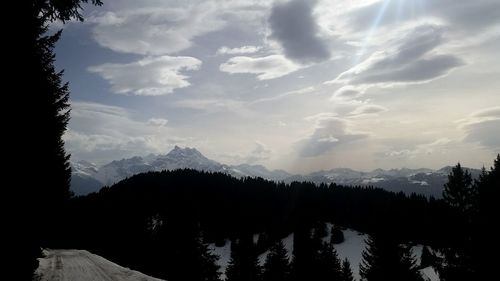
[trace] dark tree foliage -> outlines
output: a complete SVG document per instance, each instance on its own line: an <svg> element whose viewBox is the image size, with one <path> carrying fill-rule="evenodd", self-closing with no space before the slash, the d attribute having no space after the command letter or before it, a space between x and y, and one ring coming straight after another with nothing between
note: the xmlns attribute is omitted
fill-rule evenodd
<svg viewBox="0 0 500 281"><path fill-rule="evenodd" d="M270 251L266 258L262 278L263 281L288 281L290 277L290 271L291 271L288 254L281 240L280 240L272 247L271 247Z"/></svg>
<svg viewBox="0 0 500 281"><path fill-rule="evenodd" d="M448 176L448 182L444 185L443 198L447 204L457 209L462 212L465 212L471 208L473 201L474 191L472 187L472 179L471 175L469 171L465 170L461 167L460 163L453 167L451 172Z"/></svg>
<svg viewBox="0 0 500 281"><path fill-rule="evenodd" d="M486 280L497 274L496 268L497 264L498 248L494 246L498 243L491 242L497 240L500 235L499 228L500 230L498 215L500 212L500 204L498 204L498 198L500 198L500 154L498 154L491 168L487 172L486 169L475 183L475 187L477 191L476 209L473 218L473 229L475 230L471 239L471 244L473 260L472 266L476 272L476 280Z"/></svg>
<svg viewBox="0 0 500 281"><path fill-rule="evenodd" d="M317 267L318 273L318 281L340 280L341 274L341 262L336 251L333 246L333 244L325 242L322 246L319 252Z"/></svg>
<svg viewBox="0 0 500 281"><path fill-rule="evenodd" d="M440 269L440 276L445 280L453 281L454 280L472 280L474 275L474 270L471 265L472 260L471 245L470 241L472 233L472 213L474 210L474 192L472 179L470 173L462 168L459 162L452 170L448 177L448 182L444 185L443 200L452 208L453 214L452 218L453 228L457 231L449 237L448 245L440 249L444 257L444 261Z"/></svg>
<svg viewBox="0 0 500 281"><path fill-rule="evenodd" d="M445 281L478 280L487 280L496 274L494 269L497 251L493 245L499 235L498 229L498 214L500 210L498 203L500 184L500 155L497 155L493 165L489 171L483 168L481 175L473 183L468 173L461 168L460 163L455 166L449 176L449 182L445 185L444 198L445 203L452 209L451 226L454 231L448 238L447 243L437 249L443 254L443 259L438 267L441 279Z"/></svg>
<svg viewBox="0 0 500 281"><path fill-rule="evenodd" d="M425 268L431 266L435 266L436 264L436 258L429 248L428 246L423 246L423 247L420 260L420 268Z"/></svg>
<svg viewBox="0 0 500 281"><path fill-rule="evenodd" d="M237 240L244 235L260 234L255 250L259 254L293 232L295 245L292 262L292 280L310 280L315 273L310 270L317 266L319 253L322 245L321 231L314 230L325 221L355 229L362 232L371 233L375 230L383 229L401 241L408 241L428 245L442 245L449 234L447 222L448 207L441 201L419 196L407 196L401 193L393 193L374 188L354 187L345 187L333 184L317 186L308 182L287 184L273 182L257 178L237 179L221 173L210 173L191 170L152 172L136 175L112 186L103 188L100 192L72 199L68 214L72 219L63 236L72 238L67 247L86 249L120 264L157 277L167 276L170 267L165 265L172 241L168 233L172 231L180 231L176 237L180 237L187 227L174 227L185 220L198 225L205 242L222 244L227 239ZM164 222L163 235L154 235L151 226L151 219L159 216ZM154 245L164 245L164 251Z"/></svg>
<svg viewBox="0 0 500 281"><path fill-rule="evenodd" d="M242 235L238 240L234 240L231 245L231 258L229 262L228 266L226 270L226 281L260 281L262 277L262 270L259 264L258 256L256 250L255 246L253 242L253 237L250 235Z"/></svg>
<svg viewBox="0 0 500 281"><path fill-rule="evenodd" d="M12 109L18 111L22 117L11 118L12 128L11 134L16 137L11 149L18 154L11 164L18 170L23 170L24 174L17 171L9 175L18 183L14 192L18 202L14 229L19 233L14 237L18 240L16 252L20 257L16 263L16 276L21 280L31 280L33 269L37 267L36 257L40 255L40 246L55 246L60 240L57 236L64 212L62 209L70 195L69 187L71 170L69 164L69 155L65 152L62 138L69 120L69 93L68 84L62 81L63 71L56 71L54 64L55 59L54 48L61 34L60 30L53 35L48 34L48 24L57 20L65 21L73 19L82 20L80 5L88 0L69 0L65 1L49 0L28 0L15 2L14 17L18 24L12 42L16 49L11 57L19 58L9 72L15 80L19 80L16 86L16 93L13 97ZM26 177L26 162L31 160L40 161L34 169L28 168L30 177ZM92 4L101 5L100 0L93 0Z"/></svg>
<svg viewBox="0 0 500 281"><path fill-rule="evenodd" d="M334 225L331 229L331 233L330 242L333 244L339 244L343 242L344 242L344 235L342 230L338 225Z"/></svg>
<svg viewBox="0 0 500 281"><path fill-rule="evenodd" d="M415 259L412 255L410 247L399 245L396 239L382 235L377 235L373 236L370 236L367 241L367 247L362 254L363 259L360 265L360 272L361 280L366 281L399 281L403 280L408 281L423 281L423 280L418 270Z"/></svg>
<svg viewBox="0 0 500 281"><path fill-rule="evenodd" d="M340 280L343 281L354 281L353 273L351 267L349 260L346 258L345 258L342 263L342 266Z"/></svg>
<svg viewBox="0 0 500 281"><path fill-rule="evenodd" d="M291 280L297 281L308 280L316 280L320 278L320 273L318 270L319 252L321 244L321 241L318 237L311 234L311 229L306 225L303 224L298 226L294 233L294 244L292 260L291 264L292 268Z"/></svg>
<svg viewBox="0 0 500 281"><path fill-rule="evenodd" d="M141 248L151 249L143 254L147 256L149 251L154 253L152 259L144 262L144 266L155 276L163 278L167 280L178 281L188 280L193 281L218 281L220 276L219 267L216 263L218 257L210 252L207 244L203 242L198 226L195 222L189 221L168 220L162 219L162 225L157 232L151 232L152 238L151 243Z"/></svg>

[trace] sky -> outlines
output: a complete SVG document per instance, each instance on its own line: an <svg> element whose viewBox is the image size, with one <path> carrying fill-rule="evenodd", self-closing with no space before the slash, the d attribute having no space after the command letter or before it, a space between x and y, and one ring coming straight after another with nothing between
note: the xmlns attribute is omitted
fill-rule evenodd
<svg viewBox="0 0 500 281"><path fill-rule="evenodd" d="M56 49L58 69L64 69L64 80L71 82L71 120L64 138L73 161L84 160L100 164L128 157L166 153L176 145L196 148L209 158L227 164L249 163L299 173L343 167L367 171L377 168L439 168L459 162L468 167L489 167L500 149L500 8L499 0L292 0L286 1L274 0L107 0L102 7L83 6L84 22L53 23L50 30L65 29Z"/></svg>

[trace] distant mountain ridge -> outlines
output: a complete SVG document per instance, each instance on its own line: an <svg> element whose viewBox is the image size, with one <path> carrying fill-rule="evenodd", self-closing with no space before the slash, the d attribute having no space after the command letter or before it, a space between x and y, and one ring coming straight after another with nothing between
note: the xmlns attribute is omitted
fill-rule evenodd
<svg viewBox="0 0 500 281"><path fill-rule="evenodd" d="M293 175L283 170L268 170L265 166L248 164L232 165L222 164L206 157L195 148L182 148L175 146L171 151L164 155L157 155L151 154L144 157L137 156L130 158L113 161L100 167L86 161L72 162L72 175L71 188L76 195L83 195L97 191L103 186L113 184L133 175L150 171L172 170L189 168L202 171L226 173L235 177L260 177L270 180L289 183L295 181L307 181L317 183L335 183L345 185L365 186L370 185L397 192L402 191L408 194L414 193L437 197L441 196L443 186L452 167L448 166L438 170L426 169L410 169L406 168L385 170L381 169L376 169L370 172L362 172L347 168L338 168L326 171L319 171L304 175ZM479 175L480 170L467 168L475 178Z"/></svg>
<svg viewBox="0 0 500 281"><path fill-rule="evenodd" d="M171 151L164 155L155 155L151 154L144 157L137 156L130 158L113 161L100 167L86 161L80 161L72 163L72 190L77 195L89 194L89 190L96 191L102 186L111 185L133 175L150 171L154 171L184 169L193 169L202 171L226 173L236 177L260 177L277 181L283 180L292 175L282 170L278 170L270 171L262 165L258 165L242 164L233 166L219 163L206 157L195 148L182 148L175 146ZM96 188L96 182L101 184ZM85 181L89 186L85 187Z"/></svg>

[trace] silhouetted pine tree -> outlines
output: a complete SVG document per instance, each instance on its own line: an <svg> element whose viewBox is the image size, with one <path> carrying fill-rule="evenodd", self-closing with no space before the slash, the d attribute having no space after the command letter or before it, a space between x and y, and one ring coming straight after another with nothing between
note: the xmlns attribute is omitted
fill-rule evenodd
<svg viewBox="0 0 500 281"><path fill-rule="evenodd" d="M448 176L448 182L444 185L443 198L447 204L461 212L466 212L472 206L473 200L473 196L472 179L471 175L469 171L465 170L461 167L459 162L455 167L453 167L451 172Z"/></svg>
<svg viewBox="0 0 500 281"><path fill-rule="evenodd" d="M471 242L473 229L473 217L476 206L475 202L476 190L472 183L472 178L469 172L461 167L459 162L452 170L448 177L448 182L444 185L443 198L444 202L452 208L451 225L455 231L447 240L448 245L439 250L443 253L444 259L439 269L441 278L446 281L465 280L474 280L475 272L474 274L472 251L473 251Z"/></svg>
<svg viewBox="0 0 500 281"><path fill-rule="evenodd" d="M262 274L252 235L247 234L241 236L237 241L233 241L231 245L231 258L229 262L228 266L226 270L226 281L261 281L261 274Z"/></svg>
<svg viewBox="0 0 500 281"><path fill-rule="evenodd" d="M399 281L403 280L408 281L423 281L423 280L417 268L415 259L412 255L410 247L402 246L397 243L394 239L384 236L378 235L376 236L370 236L367 241L367 247L362 254L363 259L360 265L360 272L361 280L366 281Z"/></svg>
<svg viewBox="0 0 500 281"><path fill-rule="evenodd" d="M64 212L61 208L70 195L69 186L71 172L69 164L69 155L65 153L63 137L69 118L68 85L62 82L62 72L56 72L54 64L55 57L53 49L60 36L60 31L47 36L48 26L51 22L58 20L63 22L74 19L84 20L80 13L81 3L91 2L97 5L101 4L101 0L77 0L71 1L37 0L35 1L20 1L20 7L16 11L16 20L21 23L16 30L18 38L14 46L23 50L18 59L16 70L19 66L23 69L19 72L11 71L23 81L18 87L13 105L22 113L22 118L12 118L16 143L10 149L19 153L11 165L24 173L22 177L16 178L17 195L21 196L18 203L22 213L19 219L22 225L17 229L21 232L17 239L23 239L17 250L22 257L16 265L20 267L16 275L19 279L30 280L33 268L38 266L34 255L40 255L39 246L46 245L58 233L56 220L63 216ZM34 169L29 169L29 177L22 167L30 158L41 163ZM13 172L20 174L18 170Z"/></svg>
<svg viewBox="0 0 500 281"><path fill-rule="evenodd" d="M333 246L333 244L324 242L319 253L317 268L319 279L315 280L325 280L323 281L332 280L340 280L341 272L341 262L336 251Z"/></svg>
<svg viewBox="0 0 500 281"><path fill-rule="evenodd" d="M269 253L266 258L262 278L263 281L285 281L289 280L291 270L288 256L287 251L284 246L281 240L280 240L271 248Z"/></svg>
<svg viewBox="0 0 500 281"><path fill-rule="evenodd" d="M343 281L354 281L353 273L351 267L349 260L346 258L345 258L342 263L342 267L340 280Z"/></svg>
<svg viewBox="0 0 500 281"><path fill-rule="evenodd" d="M343 242L344 241L344 237L342 229L336 225L333 225L331 229L331 233L330 242L334 244L339 244Z"/></svg>
<svg viewBox="0 0 500 281"><path fill-rule="evenodd" d="M306 225L299 225L294 234L294 245L292 263L292 270L291 279L295 281L314 280L319 278L319 273L317 269L318 263L319 246L321 246L321 242L320 238L313 239L314 235L311 235L311 229Z"/></svg>
<svg viewBox="0 0 500 281"><path fill-rule="evenodd" d="M474 184L477 194L476 208L473 219L473 233L471 241L472 257L472 267L476 273L475 280L487 280L496 275L496 263L498 251L493 245L497 244L490 241L496 241L500 234L498 220L498 213L500 213L500 204L498 204L498 198L500 198L500 154L498 154L492 166L489 170L483 169L479 177Z"/></svg>
<svg viewBox="0 0 500 281"><path fill-rule="evenodd" d="M431 266L433 266L435 263L435 258L433 254L431 252L428 246L423 246L420 261L420 268L425 268Z"/></svg>

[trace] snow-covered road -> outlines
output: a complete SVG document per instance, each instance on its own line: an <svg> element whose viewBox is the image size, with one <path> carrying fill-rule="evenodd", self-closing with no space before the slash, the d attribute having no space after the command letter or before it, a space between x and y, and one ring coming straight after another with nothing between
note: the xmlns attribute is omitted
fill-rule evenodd
<svg viewBox="0 0 500 281"><path fill-rule="evenodd" d="M143 274L139 272L122 267L101 257L84 250L44 250L45 257L39 259L40 263L39 267L35 273L40 277L40 281L88 281L86 280L103 281L161 281L161 279L154 278Z"/></svg>

